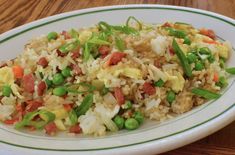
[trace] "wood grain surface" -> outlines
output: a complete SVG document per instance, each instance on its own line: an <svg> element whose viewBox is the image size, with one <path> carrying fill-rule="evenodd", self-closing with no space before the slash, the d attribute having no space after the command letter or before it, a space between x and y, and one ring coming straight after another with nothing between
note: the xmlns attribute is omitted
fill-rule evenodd
<svg viewBox="0 0 235 155"><path fill-rule="evenodd" d="M0 0L0 34L11 29L29 22L49 16L65 12L86 8L101 6L115 5L122 4L164 4L181 6L185 6L207 10L219 13L235 19L235 0ZM201 140L194 143L172 151L165 153L167 155L186 155L190 154L195 155L231 155L235 155L235 121L233 123L221 130Z"/></svg>

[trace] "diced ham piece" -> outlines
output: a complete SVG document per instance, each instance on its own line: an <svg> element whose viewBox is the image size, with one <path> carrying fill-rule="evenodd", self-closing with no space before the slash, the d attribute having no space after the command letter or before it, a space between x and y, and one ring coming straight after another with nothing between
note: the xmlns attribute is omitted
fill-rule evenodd
<svg viewBox="0 0 235 155"><path fill-rule="evenodd" d="M78 59L76 58L80 57L79 49L80 50L79 48L71 52L73 54L71 56L73 60Z"/></svg>
<svg viewBox="0 0 235 155"><path fill-rule="evenodd" d="M108 46L103 45L101 46L100 46L98 50L101 55L102 58L105 58L111 51L110 47Z"/></svg>
<svg viewBox="0 0 235 155"><path fill-rule="evenodd" d="M61 33L64 37L66 39L71 39L71 35L66 31L62 31L62 33Z"/></svg>
<svg viewBox="0 0 235 155"><path fill-rule="evenodd" d="M83 73L81 69L78 65L72 64L71 67L74 74L75 75L82 75Z"/></svg>
<svg viewBox="0 0 235 155"><path fill-rule="evenodd" d="M41 57L37 63L37 64L42 66L44 68L48 66L48 62L46 58L45 57Z"/></svg>
<svg viewBox="0 0 235 155"><path fill-rule="evenodd" d="M69 132L72 133L78 134L82 132L82 130L80 126L78 125L80 124L77 124L75 125L71 127L70 126Z"/></svg>
<svg viewBox="0 0 235 155"><path fill-rule="evenodd" d="M44 81L40 81L38 85L38 93L37 91L38 95L38 96L42 96L44 92L44 91L46 88L47 87L45 82Z"/></svg>
<svg viewBox="0 0 235 155"><path fill-rule="evenodd" d="M126 53L120 52L116 52L112 53L112 54L107 62L107 66L108 64L109 66L118 64L122 59L123 58L126 56Z"/></svg>
<svg viewBox="0 0 235 155"><path fill-rule="evenodd" d="M22 83L24 90L25 91L29 93L33 93L34 91L34 86L35 78L33 74L31 72L30 74L24 75L22 81Z"/></svg>
<svg viewBox="0 0 235 155"><path fill-rule="evenodd" d="M46 132L46 134L50 135L54 135L56 133L57 129L56 124L53 122L51 122L47 124L44 128Z"/></svg>
<svg viewBox="0 0 235 155"><path fill-rule="evenodd" d="M121 89L122 88L117 87L115 88L114 89L114 95L119 105L121 105L125 103L125 100L124 95Z"/></svg>
<svg viewBox="0 0 235 155"><path fill-rule="evenodd" d="M26 112L32 112L36 110L43 105L41 101L29 100L31 101L26 101L27 105L25 109Z"/></svg>
<svg viewBox="0 0 235 155"><path fill-rule="evenodd" d="M145 82L143 86L143 90L145 94L152 95L156 93L156 89L151 83L147 82Z"/></svg>
<svg viewBox="0 0 235 155"><path fill-rule="evenodd" d="M66 56L66 53L63 53L59 50L56 51L58 56L62 57Z"/></svg>

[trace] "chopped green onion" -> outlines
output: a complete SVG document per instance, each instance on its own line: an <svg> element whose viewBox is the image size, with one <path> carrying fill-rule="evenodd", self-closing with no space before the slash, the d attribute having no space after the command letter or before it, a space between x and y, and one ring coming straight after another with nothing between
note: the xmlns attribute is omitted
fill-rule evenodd
<svg viewBox="0 0 235 155"><path fill-rule="evenodd" d="M235 74L235 67L230 67L232 68L227 68L225 69L227 73L234 74Z"/></svg>
<svg viewBox="0 0 235 155"><path fill-rule="evenodd" d="M48 111L44 110L39 110L41 111L28 112L30 113L25 114L22 120L23 121L18 122L15 126L16 129L19 129L25 126L33 126L38 129L40 129L44 127L44 126L50 122L55 120L55 114L52 113ZM40 121L35 121L33 120L38 114L42 120Z"/></svg>
<svg viewBox="0 0 235 155"><path fill-rule="evenodd" d="M101 39L97 36L93 36L92 38L87 41L87 43L99 45L110 45L110 43L106 41Z"/></svg>
<svg viewBox="0 0 235 155"><path fill-rule="evenodd" d="M91 53L91 45L90 45L87 43L85 43L84 48L83 54L83 58L85 61L89 60Z"/></svg>
<svg viewBox="0 0 235 155"><path fill-rule="evenodd" d="M78 118L76 113L73 109L69 112L68 116L69 114L69 119L71 123L71 125L75 125L78 121Z"/></svg>
<svg viewBox="0 0 235 155"><path fill-rule="evenodd" d="M59 48L59 51L63 53L67 53L77 48L79 44L80 44L78 40L76 40L76 41L71 43L67 43L63 45Z"/></svg>
<svg viewBox="0 0 235 155"><path fill-rule="evenodd" d="M173 43L172 45L174 50L176 54L179 59L182 66L186 75L189 77L193 76L192 75L192 73L191 66L190 66L188 61L185 55L181 49L180 48L175 39L173 39Z"/></svg>
<svg viewBox="0 0 235 155"><path fill-rule="evenodd" d="M126 24L127 25L125 26L130 27L130 21L133 20L138 24L138 29L141 30L142 30L142 26L141 22L134 17L135 16L131 16L127 19Z"/></svg>
<svg viewBox="0 0 235 155"><path fill-rule="evenodd" d="M175 24L186 25L190 25L188 26L192 25L187 23L181 22L175 22Z"/></svg>
<svg viewBox="0 0 235 155"><path fill-rule="evenodd" d="M193 88L191 92L196 95L197 95L206 99L216 99L220 97L221 95L222 94L215 93L205 89L199 88Z"/></svg>
<svg viewBox="0 0 235 155"><path fill-rule="evenodd" d="M82 102L81 105L76 108L75 109L76 114L78 117L85 114L89 109L92 105L93 103L93 94L89 94L86 96L85 97Z"/></svg>
<svg viewBox="0 0 235 155"><path fill-rule="evenodd" d="M169 35L174 36L178 38L185 38L186 36L187 35L185 31L181 30L173 29L175 28L169 28L169 27L165 29L169 31Z"/></svg>
<svg viewBox="0 0 235 155"><path fill-rule="evenodd" d="M9 97L12 92L11 87L9 85L5 85L4 87L3 85L2 91L2 95L8 97Z"/></svg>
<svg viewBox="0 0 235 155"><path fill-rule="evenodd" d="M81 83L75 84L68 86L66 90L71 93L77 93L82 94L88 92L92 92L97 88L95 86L82 82ZM82 86L87 88L87 90L81 91L78 90L79 85L80 86Z"/></svg>
<svg viewBox="0 0 235 155"><path fill-rule="evenodd" d="M125 42L119 37L115 37L115 41L116 47L119 48L117 49L121 51L125 50L126 46L125 48Z"/></svg>
<svg viewBox="0 0 235 155"><path fill-rule="evenodd" d="M135 34L133 35L138 34L140 33L135 29L131 27L125 25L123 26L118 26L110 25L105 22L101 21L98 25L100 29L104 32L108 34L112 34L113 32L113 30L123 32L121 33L130 34Z"/></svg>
<svg viewBox="0 0 235 155"><path fill-rule="evenodd" d="M219 63L221 68L225 68L225 59L224 58L220 58L219 61Z"/></svg>
<svg viewBox="0 0 235 155"><path fill-rule="evenodd" d="M157 87L162 87L164 85L164 81L161 79L157 80L159 81L154 82L154 85Z"/></svg>
<svg viewBox="0 0 235 155"><path fill-rule="evenodd" d="M75 29L71 29L69 32L69 33L72 37L73 38L78 40L78 33Z"/></svg>

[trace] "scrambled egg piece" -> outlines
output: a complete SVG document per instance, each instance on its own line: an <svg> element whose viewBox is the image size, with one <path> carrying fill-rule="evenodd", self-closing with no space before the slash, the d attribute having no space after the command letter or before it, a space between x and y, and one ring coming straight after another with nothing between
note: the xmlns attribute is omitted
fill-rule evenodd
<svg viewBox="0 0 235 155"><path fill-rule="evenodd" d="M1 76L0 81L0 87L7 84L10 85L14 83L14 76L13 72L11 68L6 66L7 67L4 67L0 68L0 78Z"/></svg>
<svg viewBox="0 0 235 155"><path fill-rule="evenodd" d="M137 79L141 79L142 78L142 74L140 70L135 68L128 67L114 71L114 76L119 76L120 74L130 78Z"/></svg>
<svg viewBox="0 0 235 155"><path fill-rule="evenodd" d="M82 43L80 44L84 44L92 35L92 32L88 30L83 30L85 31L81 31L81 33L79 35L79 41Z"/></svg>
<svg viewBox="0 0 235 155"><path fill-rule="evenodd" d="M218 53L219 51L219 56L224 58L227 59L229 55L229 51L228 47L227 47L223 45L217 45Z"/></svg>
<svg viewBox="0 0 235 155"><path fill-rule="evenodd" d="M176 92L182 91L184 87L185 81L185 80L179 72L175 72L175 74L173 76L168 74L169 73L165 73L168 75L168 81L170 82L172 90Z"/></svg>
<svg viewBox="0 0 235 155"><path fill-rule="evenodd" d="M0 87L4 87L2 86L7 85L11 86L11 87L13 94L17 96L17 97L22 99L24 97L20 95L19 91L19 87L15 84L14 83L14 74L11 67L6 67L8 66L0 68Z"/></svg>
<svg viewBox="0 0 235 155"><path fill-rule="evenodd" d="M54 122L56 126L58 129L63 131L67 129L66 128L62 120L60 119L56 119Z"/></svg>

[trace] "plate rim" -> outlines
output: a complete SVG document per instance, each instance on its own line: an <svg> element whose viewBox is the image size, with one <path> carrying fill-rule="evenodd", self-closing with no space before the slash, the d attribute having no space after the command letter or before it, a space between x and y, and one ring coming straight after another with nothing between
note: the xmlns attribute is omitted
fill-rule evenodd
<svg viewBox="0 0 235 155"><path fill-rule="evenodd" d="M13 29L4 33L0 35L0 44L1 44L8 40L26 32L39 27L55 22L69 18L86 14L116 10L140 9L157 9L181 11L199 14L211 17L227 23L235 27L235 23L233 19L219 14L208 11L186 7L182 7L167 5L140 5L136 4L138 5L119 5L100 7L91 8L73 11L65 13L59 14L41 19L21 26ZM184 130L159 138L154 138L154 139L127 145L110 147L108 148L101 148L81 150L51 149L34 147L26 146L19 145L6 142L0 140L1 143L7 144L13 146L24 148L37 150L56 151L70 151L68 152L74 151L78 152L83 151L94 151L107 150L127 147L140 145L152 143L155 141L164 139L169 137L173 137L179 134L183 133L187 134L188 131L192 131L192 129L196 130L197 128L221 117L227 118L227 124L235 120L233 119L231 111L235 110L235 103L232 103L234 104L219 114L207 120L193 126ZM218 130L222 126L216 125L217 129L216 128L214 132ZM217 121L217 124L222 124L225 122L221 121ZM200 132L206 133L206 129ZM194 141L192 140L187 143ZM187 144L186 142L184 145Z"/></svg>

